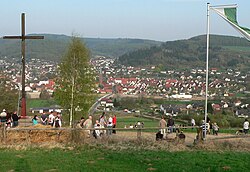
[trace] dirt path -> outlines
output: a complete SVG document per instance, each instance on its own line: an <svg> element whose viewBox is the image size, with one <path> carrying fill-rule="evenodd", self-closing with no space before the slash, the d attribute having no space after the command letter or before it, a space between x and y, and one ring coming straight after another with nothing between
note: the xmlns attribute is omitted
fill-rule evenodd
<svg viewBox="0 0 250 172"><path fill-rule="evenodd" d="M207 135L207 141L235 141L244 140L244 142L250 143L250 135L236 135L223 133L219 133L218 136L214 135ZM137 139L137 132L125 132L119 131L116 135L112 135L113 138L118 139L124 140L124 139L128 140L132 140ZM196 136L196 133L185 133L186 137L185 141L185 145L190 145L194 143L194 140ZM141 137L145 139L154 141L155 139L155 133L149 132L142 132ZM172 134L168 134L167 136L170 140L175 138L177 134L173 133Z"/></svg>

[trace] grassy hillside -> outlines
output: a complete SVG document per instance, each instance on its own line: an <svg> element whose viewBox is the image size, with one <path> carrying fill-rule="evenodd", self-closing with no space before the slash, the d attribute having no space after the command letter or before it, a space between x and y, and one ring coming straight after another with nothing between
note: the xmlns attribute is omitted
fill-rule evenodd
<svg viewBox="0 0 250 172"><path fill-rule="evenodd" d="M244 153L242 152L224 152L194 151L191 152L187 151L172 152L152 150L135 150L131 149L125 150L112 150L97 148L85 147L87 148L80 148L72 150L66 149L52 149L42 148L22 150L8 149L3 149L0 151L1 171L24 171L29 172L34 171L38 172L49 171L58 171L62 172L75 171L104 171L102 172L115 171L127 172L136 171L140 172L151 171L163 171L161 172L170 171L194 172L207 171L248 171L250 167L249 163L249 152Z"/></svg>
<svg viewBox="0 0 250 172"><path fill-rule="evenodd" d="M134 51L134 50L142 48L146 48L150 47L154 45L160 45L161 42L154 41L150 40L136 39L113 39L91 38L82 38L86 45L91 51L93 55L102 55L106 56L117 57L128 52ZM47 34L43 34L46 38L43 40L26 40L26 53L27 58L37 58L55 60L60 60L62 56L65 52L69 42L71 38L70 36L60 35ZM0 56L14 57L15 58L20 57L20 46L21 44L19 40L6 40L0 39Z"/></svg>
<svg viewBox="0 0 250 172"><path fill-rule="evenodd" d="M119 62L126 65L137 66L144 66L153 65L160 66L161 70L172 69L177 69L194 68L199 67L204 68L206 60L206 36L202 35L187 40L183 40L171 41L161 44L161 46L154 46L146 49L133 51L119 57ZM242 38L234 37L230 36L226 36L210 35L210 44L209 59L210 67L225 68L239 68L243 70L248 70L250 65L250 42L249 42Z"/></svg>

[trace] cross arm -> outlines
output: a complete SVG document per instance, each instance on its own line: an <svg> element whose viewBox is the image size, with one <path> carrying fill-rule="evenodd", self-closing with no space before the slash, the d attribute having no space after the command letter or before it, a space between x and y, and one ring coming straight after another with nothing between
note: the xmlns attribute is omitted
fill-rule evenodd
<svg viewBox="0 0 250 172"><path fill-rule="evenodd" d="M44 36L24 36L24 39L44 39ZM23 37L21 36L4 36L3 39L23 39Z"/></svg>
<svg viewBox="0 0 250 172"><path fill-rule="evenodd" d="M25 36L25 39L44 39L44 36Z"/></svg>
<svg viewBox="0 0 250 172"><path fill-rule="evenodd" d="M3 39L22 39L22 36L4 36Z"/></svg>

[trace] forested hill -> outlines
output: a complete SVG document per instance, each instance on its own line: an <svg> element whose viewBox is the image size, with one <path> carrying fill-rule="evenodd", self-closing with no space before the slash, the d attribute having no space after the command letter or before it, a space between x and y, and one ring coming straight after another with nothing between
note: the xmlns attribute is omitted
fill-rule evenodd
<svg viewBox="0 0 250 172"><path fill-rule="evenodd" d="M117 57L128 52L143 48L147 48L155 45L159 45L163 42L154 41L152 40L136 39L120 39L122 38L114 39L90 38L82 38L86 45L91 51L92 55L101 55L113 57ZM55 60L60 60L65 52L69 42L72 37L64 35L46 34L38 34L46 36L44 40L26 40L26 54L27 58L35 58ZM20 49L21 40L8 40L0 39L0 57L4 56L17 58L21 56ZM35 35L37 34L32 34Z"/></svg>
<svg viewBox="0 0 250 172"><path fill-rule="evenodd" d="M206 35L203 35L184 40L171 41L163 43L159 46L153 46L149 48L137 50L133 52L130 52L119 57L118 62L125 65L138 66L146 66L153 65L157 66L159 70L174 69L184 69L196 67L200 67L204 68L206 61ZM250 42L249 42L243 38L228 36L210 35L209 66L219 68L232 68L249 69L250 65Z"/></svg>

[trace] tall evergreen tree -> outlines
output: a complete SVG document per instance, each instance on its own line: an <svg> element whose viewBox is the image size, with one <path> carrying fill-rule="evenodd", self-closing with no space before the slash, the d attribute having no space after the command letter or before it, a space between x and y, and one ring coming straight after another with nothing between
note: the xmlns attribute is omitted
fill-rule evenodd
<svg viewBox="0 0 250 172"><path fill-rule="evenodd" d="M81 115L84 114L86 115L89 109L94 101L94 97L92 93L92 89L94 88L95 84L94 79L95 79L93 70L91 69L90 60L90 53L86 46L81 42L80 38L73 36L66 54L62 60L59 66L58 71L59 74L56 81L57 87L55 91L55 98L64 109L70 109L70 125L72 128L74 119L76 119L75 112L76 110L80 111Z"/></svg>

